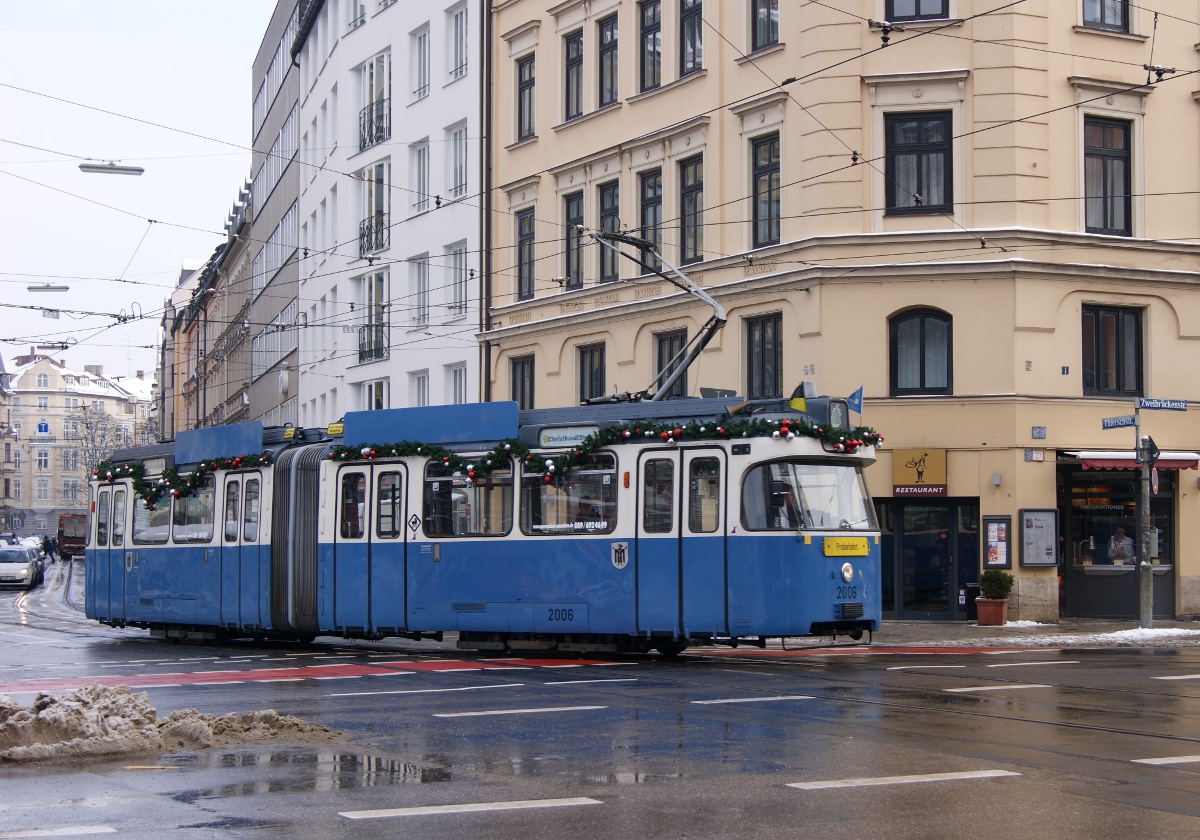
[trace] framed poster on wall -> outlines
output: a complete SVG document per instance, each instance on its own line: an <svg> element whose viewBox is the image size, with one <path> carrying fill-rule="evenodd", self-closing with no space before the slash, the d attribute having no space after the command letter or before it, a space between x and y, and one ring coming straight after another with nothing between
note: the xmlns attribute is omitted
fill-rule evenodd
<svg viewBox="0 0 1200 840"><path fill-rule="evenodd" d="M992 568L1007 569L1012 567L1010 548L1011 516L982 516L984 536L984 550L983 565L984 569Z"/></svg>
<svg viewBox="0 0 1200 840"><path fill-rule="evenodd" d="M1053 509L1020 509L1019 514L1021 542L1020 565L1024 567L1057 566L1057 511Z"/></svg>

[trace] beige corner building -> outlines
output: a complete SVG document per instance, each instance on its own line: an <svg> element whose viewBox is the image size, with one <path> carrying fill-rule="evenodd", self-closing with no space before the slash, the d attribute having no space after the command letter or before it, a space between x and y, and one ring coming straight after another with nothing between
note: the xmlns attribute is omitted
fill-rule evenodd
<svg viewBox="0 0 1200 840"><path fill-rule="evenodd" d="M1138 570L1123 557L1136 530L1135 428L1102 428L1103 419L1136 415L1162 451L1150 509L1160 545L1152 573L1156 617L1200 615L1200 508L1196 372L1200 367L1200 30L1197 3L1167 2L1161 15L1120 0L839 0L825 4L770 0L507 0L491 3L487 243L484 397L549 408L612 392L644 390L679 346L701 328L710 311L631 261L606 256L589 233L606 227L647 237L726 309L730 320L685 377L681 394L728 388L751 398L786 395L807 378L823 393L844 396L863 386L863 421L887 437L869 478L884 534L882 592L886 617L966 619L981 569L1010 567L1017 578L1009 618L1138 617ZM1189 412L1175 402L1134 412L1137 397L1189 401Z"/></svg>

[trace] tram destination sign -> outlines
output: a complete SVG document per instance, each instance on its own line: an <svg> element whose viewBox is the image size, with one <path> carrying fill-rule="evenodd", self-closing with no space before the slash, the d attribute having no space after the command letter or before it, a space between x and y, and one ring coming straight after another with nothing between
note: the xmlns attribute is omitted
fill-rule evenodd
<svg viewBox="0 0 1200 840"><path fill-rule="evenodd" d="M1112 429L1136 426L1138 425L1138 419L1136 415L1127 415L1123 416L1102 418L1102 429Z"/></svg>
<svg viewBox="0 0 1200 840"><path fill-rule="evenodd" d="M1136 401L1136 409L1187 411L1187 401L1179 399L1167 399L1138 397Z"/></svg>

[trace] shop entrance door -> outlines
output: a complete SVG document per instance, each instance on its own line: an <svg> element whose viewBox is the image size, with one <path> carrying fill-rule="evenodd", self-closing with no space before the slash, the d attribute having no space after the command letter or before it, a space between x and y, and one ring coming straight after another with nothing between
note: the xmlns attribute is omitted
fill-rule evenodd
<svg viewBox="0 0 1200 840"><path fill-rule="evenodd" d="M978 580L978 502L973 500L947 500L943 503L908 503L892 500L883 500L878 503L882 531L881 562L884 617L906 619L961 619L966 617L965 586Z"/></svg>

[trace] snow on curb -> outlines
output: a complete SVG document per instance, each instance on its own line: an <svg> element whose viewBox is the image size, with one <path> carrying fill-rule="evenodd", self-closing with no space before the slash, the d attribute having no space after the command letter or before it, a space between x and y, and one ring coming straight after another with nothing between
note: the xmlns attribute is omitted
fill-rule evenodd
<svg viewBox="0 0 1200 840"><path fill-rule="evenodd" d="M83 757L106 757L207 748L235 743L271 741L311 743L333 743L340 735L324 727L266 710L217 717L191 709L177 710L160 721L145 692L133 693L125 686L109 687L94 683L84 688L59 696L39 694L28 709L5 695L0 695L0 764L52 761Z"/></svg>

